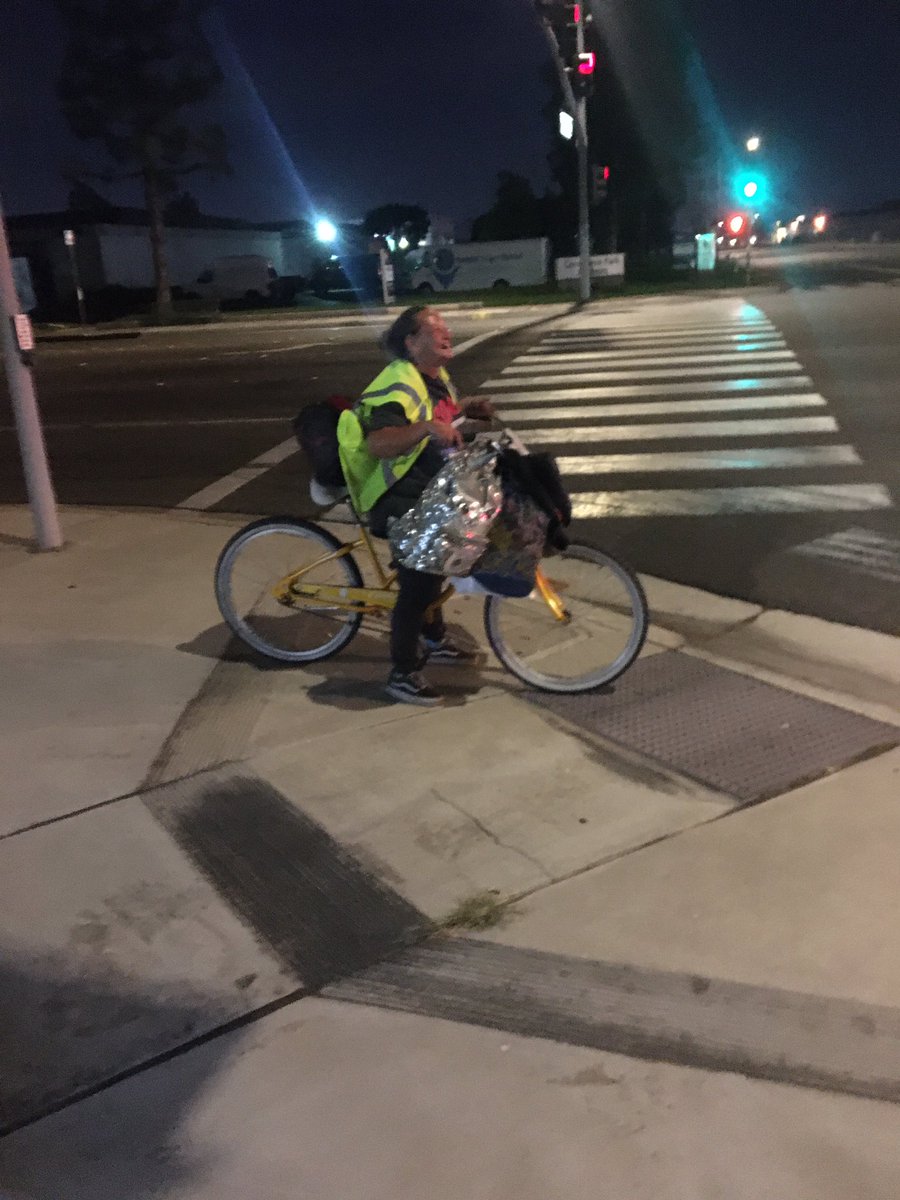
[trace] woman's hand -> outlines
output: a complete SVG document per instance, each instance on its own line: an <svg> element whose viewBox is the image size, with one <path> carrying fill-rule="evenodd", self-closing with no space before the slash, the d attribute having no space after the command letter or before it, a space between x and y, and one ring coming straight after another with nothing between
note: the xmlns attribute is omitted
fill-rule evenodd
<svg viewBox="0 0 900 1200"><path fill-rule="evenodd" d="M465 416L470 419L481 420L491 420L496 414L496 409L489 396L477 395L475 396L462 398L459 402Z"/></svg>
<svg viewBox="0 0 900 1200"><path fill-rule="evenodd" d="M432 420L424 423L428 429L430 437L441 447L460 447L463 443L463 439L459 430L451 424L437 420Z"/></svg>

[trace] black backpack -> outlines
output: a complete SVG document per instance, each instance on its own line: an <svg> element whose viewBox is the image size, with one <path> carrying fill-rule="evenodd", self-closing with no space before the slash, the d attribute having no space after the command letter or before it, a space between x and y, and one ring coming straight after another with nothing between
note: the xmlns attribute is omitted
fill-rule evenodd
<svg viewBox="0 0 900 1200"><path fill-rule="evenodd" d="M568 544L568 537L563 530L570 524L572 517L571 500L561 478L558 466L554 458L546 453L523 455L509 447L501 452L498 462L498 471L506 489L518 490L531 498L549 519L548 544L562 551Z"/></svg>
<svg viewBox="0 0 900 1200"><path fill-rule="evenodd" d="M333 395L328 400L311 404L302 409L291 422L298 443L309 459L314 479L322 486L336 488L346 486L340 461L337 428L341 411L352 406L352 402L347 398Z"/></svg>

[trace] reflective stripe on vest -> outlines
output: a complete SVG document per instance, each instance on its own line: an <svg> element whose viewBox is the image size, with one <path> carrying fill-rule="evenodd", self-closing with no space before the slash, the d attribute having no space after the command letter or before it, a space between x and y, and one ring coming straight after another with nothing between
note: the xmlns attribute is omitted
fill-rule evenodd
<svg viewBox="0 0 900 1200"><path fill-rule="evenodd" d="M430 403L426 395L424 402L421 397L412 386L401 383L396 383L388 387L363 393L360 399L359 405L363 405L367 401L389 396L397 392L401 392L409 396L416 405L415 421L422 421L430 419L428 411Z"/></svg>

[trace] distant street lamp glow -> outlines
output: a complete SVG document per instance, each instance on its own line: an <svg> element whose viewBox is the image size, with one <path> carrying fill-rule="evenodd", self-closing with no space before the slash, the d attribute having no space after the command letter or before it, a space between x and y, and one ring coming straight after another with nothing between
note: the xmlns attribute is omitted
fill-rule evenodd
<svg viewBox="0 0 900 1200"><path fill-rule="evenodd" d="M315 228L316 237L320 242L327 243L334 242L337 237L338 232L336 226L329 220L324 218L317 221Z"/></svg>
<svg viewBox="0 0 900 1200"><path fill-rule="evenodd" d="M410 244L408 239L403 235L399 240L398 245L399 249L404 250L408 249Z"/></svg>
<svg viewBox="0 0 900 1200"><path fill-rule="evenodd" d="M823 233L827 225L827 218L825 214L817 214L813 220L813 226L816 233Z"/></svg>
<svg viewBox="0 0 900 1200"><path fill-rule="evenodd" d="M746 145L747 150L752 153L758 151L761 145L761 141L760 137L754 135L747 140Z"/></svg>

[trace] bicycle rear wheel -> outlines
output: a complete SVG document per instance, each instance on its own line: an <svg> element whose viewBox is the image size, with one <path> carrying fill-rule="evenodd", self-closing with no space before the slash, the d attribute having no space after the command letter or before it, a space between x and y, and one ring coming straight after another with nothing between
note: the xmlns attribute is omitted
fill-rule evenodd
<svg viewBox="0 0 900 1200"><path fill-rule="evenodd" d="M640 582L630 570L604 552L585 545L571 544L567 550L546 561L546 575L565 608L564 620L558 619L537 589L524 599L492 596L486 600L484 615L487 638L503 665L524 682L540 690L561 693L584 692L607 684L622 674L639 655L649 626L647 604Z"/></svg>
<svg viewBox="0 0 900 1200"><path fill-rule="evenodd" d="M278 599L279 583L295 572L303 571L303 584L360 587L364 585L358 566L349 553L338 557L328 557L343 544L322 527L297 518L263 518L238 531L224 547L215 569L215 593L222 616L234 633L252 649L276 661L302 663L322 660L338 652L353 638L361 622L361 615L336 606L308 600L293 606L289 597Z"/></svg>

